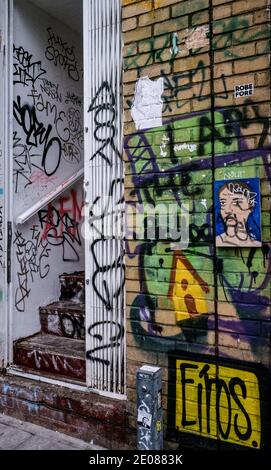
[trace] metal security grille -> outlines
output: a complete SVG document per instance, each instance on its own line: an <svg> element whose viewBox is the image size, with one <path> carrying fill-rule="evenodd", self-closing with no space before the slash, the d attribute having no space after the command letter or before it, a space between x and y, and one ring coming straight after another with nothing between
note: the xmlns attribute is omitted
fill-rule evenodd
<svg viewBox="0 0 271 470"><path fill-rule="evenodd" d="M85 109L85 180L86 202L85 210L86 222L85 226L86 244L86 351L87 385L104 393L118 396L125 393L125 349L124 290L124 256L122 227L124 182L123 180L122 145L122 100L121 77L122 64L121 57L121 7L120 0L84 0L84 55Z"/></svg>

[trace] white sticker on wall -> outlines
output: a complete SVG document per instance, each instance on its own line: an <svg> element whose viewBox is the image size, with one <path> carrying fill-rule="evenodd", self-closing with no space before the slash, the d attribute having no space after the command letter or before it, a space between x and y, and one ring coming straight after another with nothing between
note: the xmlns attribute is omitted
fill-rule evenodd
<svg viewBox="0 0 271 470"><path fill-rule="evenodd" d="M254 91L254 84L252 83L248 84L235 85L234 90L234 94L235 98L239 98L253 95Z"/></svg>
<svg viewBox="0 0 271 470"><path fill-rule="evenodd" d="M136 130L159 127L162 126L162 115L163 101L161 96L164 90L164 81L162 77L156 80L151 80L147 76L139 79L136 85L135 95L133 105L131 110L131 114L136 126Z"/></svg>

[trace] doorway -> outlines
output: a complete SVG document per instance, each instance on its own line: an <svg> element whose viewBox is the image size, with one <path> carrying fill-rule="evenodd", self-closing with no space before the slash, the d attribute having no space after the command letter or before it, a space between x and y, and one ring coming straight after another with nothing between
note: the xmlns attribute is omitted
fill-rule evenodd
<svg viewBox="0 0 271 470"><path fill-rule="evenodd" d="M13 116L12 205L13 234L11 248L12 270L12 304L10 308L12 340L11 367L12 373L33 375L41 380L58 381L84 387L118 397L125 394L124 253L121 220L123 213L122 115L121 94L121 2L117 0L68 0L33 0L29 1L15 0L13 15Z"/></svg>
<svg viewBox="0 0 271 470"><path fill-rule="evenodd" d="M14 269L12 274L13 298L13 364L24 371L32 371L39 374L85 383L85 314L84 291L84 238L82 233L83 183L84 151L83 107L83 2L36 0L29 1L15 0L13 16L13 230L12 256Z"/></svg>

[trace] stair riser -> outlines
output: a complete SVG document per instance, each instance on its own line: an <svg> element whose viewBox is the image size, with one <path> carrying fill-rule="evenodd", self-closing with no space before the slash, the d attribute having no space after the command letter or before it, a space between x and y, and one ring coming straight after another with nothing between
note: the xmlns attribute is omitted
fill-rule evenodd
<svg viewBox="0 0 271 470"><path fill-rule="evenodd" d="M26 348L15 347L14 356L14 362L18 365L31 369L46 372L52 373L58 376L73 378L84 381L85 379L85 361L81 358L66 357L55 353L48 353L34 349L30 350L24 349Z"/></svg>
<svg viewBox="0 0 271 470"><path fill-rule="evenodd" d="M60 300L63 300L62 301L74 299L79 297L80 301L84 303L85 293L85 289L84 287L85 283L84 276L83 274L79 275L67 274L66 276L65 274L60 276L59 281L60 279L60 293L61 291Z"/></svg>
<svg viewBox="0 0 271 470"><path fill-rule="evenodd" d="M43 333L52 334L57 336L70 338L74 339L85 340L85 331L84 318L82 315L78 315L69 313L56 312L48 313L43 310L40 314L41 329Z"/></svg>

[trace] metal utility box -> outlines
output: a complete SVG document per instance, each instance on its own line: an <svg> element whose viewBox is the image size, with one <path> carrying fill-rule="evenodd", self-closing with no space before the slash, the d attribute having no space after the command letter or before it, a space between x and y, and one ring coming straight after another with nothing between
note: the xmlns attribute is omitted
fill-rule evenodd
<svg viewBox="0 0 271 470"><path fill-rule="evenodd" d="M163 437L162 414L162 372L161 368L145 365L140 368L137 372L137 441L139 450L163 450Z"/></svg>

